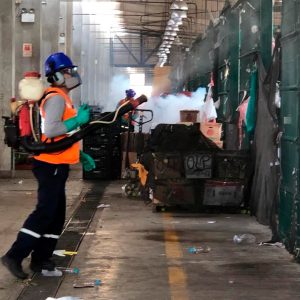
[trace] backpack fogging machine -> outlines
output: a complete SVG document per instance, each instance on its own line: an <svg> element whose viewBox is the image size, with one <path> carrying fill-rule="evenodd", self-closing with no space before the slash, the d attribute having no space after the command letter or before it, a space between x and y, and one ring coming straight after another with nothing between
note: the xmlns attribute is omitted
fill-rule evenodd
<svg viewBox="0 0 300 300"><path fill-rule="evenodd" d="M134 100L130 100L121 105L117 110L108 114L107 113L100 115L99 119L90 122L72 134L58 141L45 143L40 140L40 130L39 121L35 114L36 110L35 107L48 95L44 93L44 88L39 78L39 74L35 72L30 72L31 77L26 77L20 81L19 88L19 93L22 100L18 101L14 99L11 100L11 106L12 114L10 117L6 116L3 117L5 121L4 126L4 131L5 135L4 142L10 147L16 150L22 149L29 153L37 155L41 153L50 153L65 150L84 137L100 127L114 123L121 116L135 109L141 104L147 102L147 98L144 94ZM25 78L26 88L29 80L31 89L21 89Z"/></svg>

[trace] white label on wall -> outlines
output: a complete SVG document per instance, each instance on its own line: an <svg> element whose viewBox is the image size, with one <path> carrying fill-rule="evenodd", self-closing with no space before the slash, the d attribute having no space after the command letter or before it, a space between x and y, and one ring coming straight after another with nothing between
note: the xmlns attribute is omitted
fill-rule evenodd
<svg viewBox="0 0 300 300"><path fill-rule="evenodd" d="M32 57L32 44L30 43L23 43L23 57Z"/></svg>
<svg viewBox="0 0 300 300"><path fill-rule="evenodd" d="M292 119L291 116L286 116L288 117L284 117L284 124L291 124L292 123Z"/></svg>

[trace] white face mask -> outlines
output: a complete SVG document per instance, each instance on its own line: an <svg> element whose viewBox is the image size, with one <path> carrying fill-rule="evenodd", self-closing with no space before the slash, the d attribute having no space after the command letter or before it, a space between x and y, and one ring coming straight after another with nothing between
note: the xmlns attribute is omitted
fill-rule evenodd
<svg viewBox="0 0 300 300"><path fill-rule="evenodd" d="M72 77L68 78L65 78L65 82L64 83L65 87L69 89L70 90L75 88L80 85L81 85L82 82L79 74L78 73L74 74Z"/></svg>
<svg viewBox="0 0 300 300"><path fill-rule="evenodd" d="M63 77L62 79L64 80L63 83L56 83L57 86L64 86L69 90L71 90L78 86L82 83L81 78L78 72L76 67L73 68L67 69L66 69L59 72ZM68 74L67 76L64 74Z"/></svg>

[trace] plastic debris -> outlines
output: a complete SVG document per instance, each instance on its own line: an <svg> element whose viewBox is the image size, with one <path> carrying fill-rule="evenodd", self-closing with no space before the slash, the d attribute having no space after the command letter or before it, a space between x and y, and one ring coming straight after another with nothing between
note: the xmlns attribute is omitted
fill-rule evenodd
<svg viewBox="0 0 300 300"><path fill-rule="evenodd" d="M149 199L152 200L154 199L153 191L150 187L149 189Z"/></svg>
<svg viewBox="0 0 300 300"><path fill-rule="evenodd" d="M207 253L211 251L211 248L208 246L195 247L193 246L194 247L189 247L188 250L189 253L196 254L203 253Z"/></svg>
<svg viewBox="0 0 300 300"><path fill-rule="evenodd" d="M21 180L17 182L19 183L17 184L23 184L23 180Z"/></svg>
<svg viewBox="0 0 300 300"><path fill-rule="evenodd" d="M79 274L79 268L75 267L76 268L61 267L57 267L57 269L65 273L72 274Z"/></svg>
<svg viewBox="0 0 300 300"><path fill-rule="evenodd" d="M41 272L42 275L46 277L61 277L63 273L61 273L63 272L57 269L56 267L55 270L51 271L43 269Z"/></svg>
<svg viewBox="0 0 300 300"><path fill-rule="evenodd" d="M211 224L213 224L217 222L215 221L209 221L206 223Z"/></svg>
<svg viewBox="0 0 300 300"><path fill-rule="evenodd" d="M64 254L66 255L73 256L71 255L75 255L79 252L75 251L67 251L65 250Z"/></svg>
<svg viewBox="0 0 300 300"><path fill-rule="evenodd" d="M96 207L98 208L109 208L110 206L110 204L101 204Z"/></svg>
<svg viewBox="0 0 300 300"><path fill-rule="evenodd" d="M260 241L259 246L271 246L281 248L285 248L285 245L283 243L279 242L261 242Z"/></svg>
<svg viewBox="0 0 300 300"><path fill-rule="evenodd" d="M87 282L75 282L73 285L74 288L84 288L93 287L100 286L102 284L101 280L97 279L96 280Z"/></svg>
<svg viewBox="0 0 300 300"><path fill-rule="evenodd" d="M64 296L66 297L55 298L49 297L45 299L47 300L82 300L82 298L75 297L69 296Z"/></svg>
<svg viewBox="0 0 300 300"><path fill-rule="evenodd" d="M65 257L66 255L70 256L78 254L77 253L76 251L72 251L60 250L55 250L53 253L53 254L58 256Z"/></svg>
<svg viewBox="0 0 300 300"><path fill-rule="evenodd" d="M255 243L256 239L256 237L254 235L250 234L241 234L239 235L234 235L233 240L234 243L239 244L248 244Z"/></svg>

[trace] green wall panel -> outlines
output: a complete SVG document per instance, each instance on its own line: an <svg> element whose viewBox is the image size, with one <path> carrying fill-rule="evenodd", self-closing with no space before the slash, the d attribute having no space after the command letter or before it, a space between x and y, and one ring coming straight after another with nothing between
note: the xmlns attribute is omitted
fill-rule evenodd
<svg viewBox="0 0 300 300"><path fill-rule="evenodd" d="M299 194L300 180L300 176L299 172L300 166L300 89L300 57L299 53L300 45L300 33L299 29L300 17L300 0L283 0L282 37L281 41L282 47L282 59L281 106L280 121L282 126L283 134L281 141L281 167L282 173L280 187L281 191L280 196L279 227L280 234L288 250L298 258L299 253L297 249L300 245L300 231L299 227L300 221L300 198Z"/></svg>
<svg viewBox="0 0 300 300"><path fill-rule="evenodd" d="M287 0L283 0L283 14L282 31L282 35L284 36L290 33L300 30L300 16L299 18L300 12L300 0L291 0L293 1Z"/></svg>
<svg viewBox="0 0 300 300"><path fill-rule="evenodd" d="M189 54L186 59L184 69L186 73L188 78L187 83L188 90L193 91L197 90L197 88L205 86L205 88L210 81L206 79L210 77L209 75L213 68L212 54L213 44L213 36L211 32L209 35L202 39L198 39L194 42L192 47L190 50Z"/></svg>
<svg viewBox="0 0 300 300"><path fill-rule="evenodd" d="M300 31L292 36L286 36L282 38L282 69L284 70L282 73L282 86L285 88L291 88L293 89L300 88L300 35ZM299 13L300 16L300 10Z"/></svg>
<svg viewBox="0 0 300 300"><path fill-rule="evenodd" d="M280 116L281 114L281 125L284 137L288 140L295 142L299 141L300 135L300 130L299 126L300 122L300 91L286 90L281 91L282 102Z"/></svg>
<svg viewBox="0 0 300 300"><path fill-rule="evenodd" d="M285 187L285 189L292 193L294 193L298 187L299 183L299 168L297 167L299 164L299 157L300 145L287 140L283 137L282 136L281 143L281 159L284 163L282 166L281 181L281 185Z"/></svg>
<svg viewBox="0 0 300 300"><path fill-rule="evenodd" d="M240 73L239 78L239 91L249 90L249 86L248 82L251 68L255 59L256 54L260 52L266 71L269 67L271 62L272 28L272 9L273 5L272 0L251 0L247 1L241 1L239 8L239 21L240 25L239 30L239 53L240 57L239 66Z"/></svg>
<svg viewBox="0 0 300 300"><path fill-rule="evenodd" d="M260 30L261 26L260 21L260 11L261 13L260 4L260 0L251 0L249 1L243 1L241 8L239 12L240 18L240 55L242 56L248 53L259 49L260 45Z"/></svg>
<svg viewBox="0 0 300 300"><path fill-rule="evenodd" d="M300 194L295 194L288 192L286 189L282 188L280 190L280 199L281 199L279 207L279 220L280 218L279 227L279 233L286 248L289 252L294 254L298 262L300 261L300 254L299 250L300 246L300 217L299 213L300 207Z"/></svg>
<svg viewBox="0 0 300 300"><path fill-rule="evenodd" d="M238 59L239 53L238 48L239 24L238 13L229 6L222 11L222 17L220 22L215 29L216 31L217 61L217 79L218 87L217 91L220 102L220 107L218 111L218 117L219 121L232 121L236 118L236 110L238 106ZM231 120L228 117L232 111Z"/></svg>
<svg viewBox="0 0 300 300"><path fill-rule="evenodd" d="M241 58L240 59L240 82L240 91L245 91L243 90L249 91L250 89L250 81L251 71L253 70L254 66L253 56L246 56Z"/></svg>
<svg viewBox="0 0 300 300"><path fill-rule="evenodd" d="M294 203L293 204L294 199L294 195L286 190L285 188L281 188L280 191L280 199L281 199L279 207L279 218L281 221L279 224L279 231L282 238L286 241L288 240L290 236L291 226L291 219L292 211Z"/></svg>

